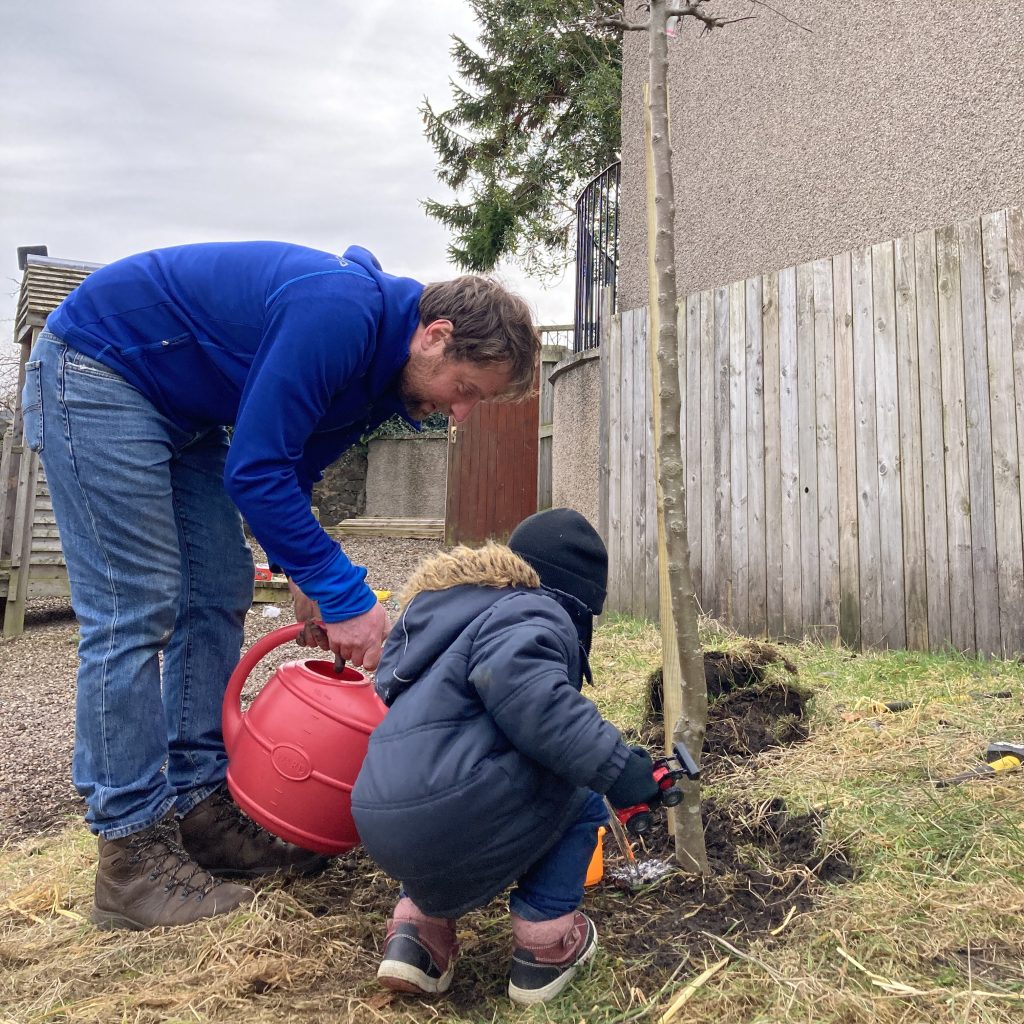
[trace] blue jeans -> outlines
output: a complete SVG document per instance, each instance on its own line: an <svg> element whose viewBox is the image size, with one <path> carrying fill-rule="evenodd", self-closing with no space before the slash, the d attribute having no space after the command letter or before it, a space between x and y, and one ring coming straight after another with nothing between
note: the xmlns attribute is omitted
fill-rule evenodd
<svg viewBox="0 0 1024 1024"><path fill-rule="evenodd" d="M239 658L245 614L252 600L253 564L237 511L222 486L228 439L220 426L194 434L177 427L119 375L43 331L27 362L23 399L26 442L42 457L70 580L72 604L80 625L73 781L89 807L86 819L95 833L107 839L121 838L155 824L173 807L180 817L209 795L224 781L227 761L221 731L221 702L228 677Z"/></svg>
<svg viewBox="0 0 1024 1024"><path fill-rule="evenodd" d="M527 870L510 894L509 907L512 914L531 922L540 922L554 919L575 910L582 903L586 873L596 845L598 828L606 824L608 815L604 799L596 793L591 793L583 805L576 820L551 849Z"/></svg>

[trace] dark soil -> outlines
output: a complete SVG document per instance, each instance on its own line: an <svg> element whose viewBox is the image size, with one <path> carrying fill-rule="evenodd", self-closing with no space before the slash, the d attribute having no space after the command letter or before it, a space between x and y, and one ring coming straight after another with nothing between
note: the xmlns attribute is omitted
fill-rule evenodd
<svg viewBox="0 0 1024 1024"><path fill-rule="evenodd" d="M825 838L823 813L790 814L780 799L755 805L732 801L723 806L710 799L702 807L710 874L706 877L684 874L675 867L673 842L664 813L656 813L651 827L636 844L638 861L657 860L671 869L654 883L634 889L610 835L605 839L605 878L587 892L584 909L595 921L603 951L614 959L619 984L625 991L634 985L649 993L656 991L686 959L699 964L727 953L715 935L743 949L752 939L784 942L785 930L772 937L790 914L808 910L826 887L855 877L848 854ZM755 756L759 751L807 739L803 705L808 695L791 682L765 679L765 668L779 661L765 644L766 659L712 657L717 685L709 707L705 773L729 772L731 758ZM395 886L357 850L337 860L316 888L313 914L352 914L353 936L373 963L379 956L384 924L396 897ZM469 1015L480 1011L481 1002L504 997L511 937L503 899L459 921L462 956L446 1005ZM664 729L656 713L640 738L653 749L661 749ZM366 966L352 965L351 985L366 992ZM373 996L376 1009L398 998L409 1009L407 998L385 995ZM791 665L782 663L789 674L796 675Z"/></svg>
<svg viewBox="0 0 1024 1024"><path fill-rule="evenodd" d="M733 690L710 704L704 746L705 753L722 756L749 756L775 747L789 745L805 740L809 734L804 719L804 705L807 698L803 691L780 682L763 682L743 689Z"/></svg>
<svg viewBox="0 0 1024 1024"><path fill-rule="evenodd" d="M822 836L823 818L820 814L788 814L781 801L759 806L706 802L704 806L705 838L712 875L702 878L673 871L655 883L634 892L621 881L621 857L606 836L604 880L587 891L584 908L596 923L602 949L616 961L615 969L624 990L635 984L647 992L656 991L684 960L718 959L727 952L706 933L721 936L742 949L752 938L771 939L770 932L781 925L792 908L798 913L811 907L826 885L847 881L855 874L844 850L830 846ZM365 949L370 962L376 962L383 937L383 923L393 907L397 888L357 849L337 860L309 894L315 898L307 907L315 916L349 915L354 939ZM497 899L488 907L466 916L459 924L462 954L446 1006L469 1015L479 1012L482 1002L504 998L511 936L503 899ZM639 861L652 857L672 865L673 849L664 814L659 814L636 851ZM372 980L363 964L337 965L353 989L366 991ZM408 1006L410 997L398 997Z"/></svg>

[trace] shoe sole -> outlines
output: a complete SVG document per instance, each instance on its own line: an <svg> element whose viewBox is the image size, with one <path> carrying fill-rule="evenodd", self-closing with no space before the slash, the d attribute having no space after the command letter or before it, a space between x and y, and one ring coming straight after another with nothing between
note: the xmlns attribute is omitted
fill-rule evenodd
<svg viewBox="0 0 1024 1024"><path fill-rule="evenodd" d="M214 917L224 916L244 906L245 900L220 909L215 909L213 913L197 918L193 921L174 922L161 924L148 924L132 918L122 912L102 909L94 905L90 913L90 921L100 930L121 930L144 931L160 928L181 927L200 921L207 921Z"/></svg>
<svg viewBox="0 0 1024 1024"><path fill-rule="evenodd" d="M581 954L575 964L544 987L537 989L523 989L516 986L510 980L508 988L508 996L516 1005L529 1006L548 1001L561 993L574 979L579 969L593 957L598 947L596 928L593 934L593 939L589 945Z"/></svg>
<svg viewBox="0 0 1024 1024"><path fill-rule="evenodd" d="M423 995L437 995L445 993L450 986L455 964L450 965L447 971L438 979L433 979L414 966L400 961L383 961L378 969L377 979L383 986L394 991Z"/></svg>
<svg viewBox="0 0 1024 1024"><path fill-rule="evenodd" d="M246 869L201 865L205 871L219 878L230 879L237 879L242 878L249 879L275 876L308 878L320 874L329 867L331 858L317 855L318 859L282 867L261 867Z"/></svg>
<svg viewBox="0 0 1024 1024"><path fill-rule="evenodd" d="M107 911L94 907L90 915L91 922L100 930L129 930L138 931L149 930L152 926L141 923L123 914L111 911Z"/></svg>

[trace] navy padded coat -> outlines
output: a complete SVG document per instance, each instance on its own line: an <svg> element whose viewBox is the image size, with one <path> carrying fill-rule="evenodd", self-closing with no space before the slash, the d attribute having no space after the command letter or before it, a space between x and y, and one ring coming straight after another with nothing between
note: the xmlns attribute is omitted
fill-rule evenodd
<svg viewBox="0 0 1024 1024"><path fill-rule="evenodd" d="M408 896L428 915L453 918L490 901L549 849L576 818L588 789L603 793L616 781L630 753L617 731L580 692L582 654L574 625L560 602L574 599L542 588L534 570L505 547L493 545L475 552L464 548L436 558L409 583L428 584L409 602L386 643L377 676L377 691L390 710L371 737L368 753L352 794L353 815L366 850L387 873L401 881Z"/></svg>

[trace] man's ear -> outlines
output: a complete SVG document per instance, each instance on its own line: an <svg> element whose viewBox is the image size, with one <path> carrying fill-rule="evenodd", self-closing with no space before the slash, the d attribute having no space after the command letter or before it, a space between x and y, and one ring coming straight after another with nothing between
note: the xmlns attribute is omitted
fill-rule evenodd
<svg viewBox="0 0 1024 1024"><path fill-rule="evenodd" d="M454 324L448 319L438 319L427 325L423 330L423 351L429 351L436 349L443 352L454 330Z"/></svg>

